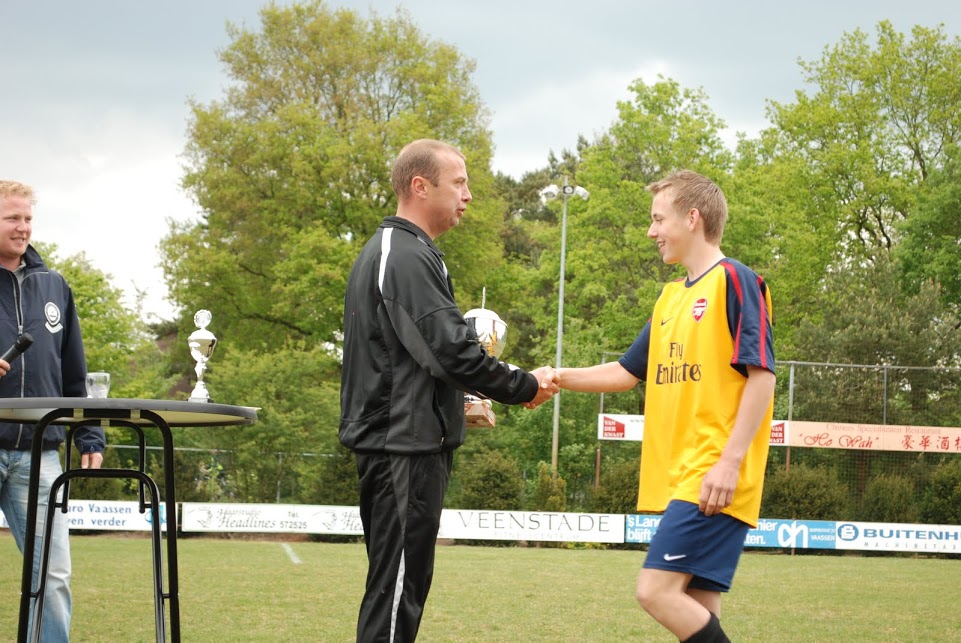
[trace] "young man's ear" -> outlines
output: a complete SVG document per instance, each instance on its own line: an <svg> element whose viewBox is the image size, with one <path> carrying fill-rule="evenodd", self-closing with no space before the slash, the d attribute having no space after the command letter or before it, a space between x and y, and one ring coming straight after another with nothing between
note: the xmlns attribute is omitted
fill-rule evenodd
<svg viewBox="0 0 961 643"><path fill-rule="evenodd" d="M699 220L701 220L701 216L699 210L696 208L691 208L687 214L687 223L690 231L693 232L695 229Z"/></svg>

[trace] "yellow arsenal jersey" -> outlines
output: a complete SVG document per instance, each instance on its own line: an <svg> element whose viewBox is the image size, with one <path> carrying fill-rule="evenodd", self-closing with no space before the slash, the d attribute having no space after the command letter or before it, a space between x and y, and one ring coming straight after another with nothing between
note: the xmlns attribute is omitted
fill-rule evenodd
<svg viewBox="0 0 961 643"><path fill-rule="evenodd" d="M747 378L747 366L757 366L774 371L770 294L763 279L741 263L725 258L694 282L680 280L666 285L656 304L650 322L620 362L628 371L646 381L645 426L641 460L638 511L662 512L673 498L698 504L701 483L708 470L718 461L732 431ZM723 512L755 527L759 515L773 410L773 400L744 460L732 503Z"/></svg>

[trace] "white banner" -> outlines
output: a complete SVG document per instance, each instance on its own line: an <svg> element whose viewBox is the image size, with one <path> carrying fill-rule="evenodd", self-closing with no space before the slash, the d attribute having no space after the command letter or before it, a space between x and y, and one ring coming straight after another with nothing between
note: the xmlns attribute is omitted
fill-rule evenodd
<svg viewBox="0 0 961 643"><path fill-rule="evenodd" d="M244 504L182 503L182 529L186 532L256 532L364 535L358 507L280 504Z"/></svg>
<svg viewBox="0 0 961 643"><path fill-rule="evenodd" d="M950 553L961 553L961 525L933 525L888 523L836 522L836 549Z"/></svg>
<svg viewBox="0 0 961 643"><path fill-rule="evenodd" d="M151 514L149 502L145 513L139 513L139 503L135 501L71 500L68 503L67 523L72 530L151 531ZM166 504L160 503L161 530L166 530ZM0 512L0 527L10 529L6 519ZM56 520L62 520L64 515L58 515Z"/></svg>
<svg viewBox="0 0 961 643"><path fill-rule="evenodd" d="M445 509L442 514L439 538L462 539L618 543L624 543L624 516L617 514L597 514L541 512L451 510ZM240 532L363 535L363 530L358 507L307 505L282 505L182 503L182 529L186 532Z"/></svg>
<svg viewBox="0 0 961 643"><path fill-rule="evenodd" d="M599 440L609 440L642 441L644 429L644 415L608 414L598 414L598 420L597 435Z"/></svg>
<svg viewBox="0 0 961 643"><path fill-rule="evenodd" d="M614 514L469 510L443 510L439 538L465 539L542 541L572 542L624 543L624 515Z"/></svg>
<svg viewBox="0 0 961 643"><path fill-rule="evenodd" d="M615 543L648 543L660 521L659 515L641 515L473 510L446 510L442 512L439 538L453 539ZM761 520L757 528L750 531L745 544L752 547L794 547L814 549L863 550L961 554L961 526L887 523ZM364 535L358 507L315 505L181 503L183 532L309 533L316 534ZM110 501L70 500L66 518L71 530L112 531L147 531L151 530L150 511L140 514L137 501ZM166 530L166 505L161 503L162 529ZM0 528L10 528L0 512Z"/></svg>

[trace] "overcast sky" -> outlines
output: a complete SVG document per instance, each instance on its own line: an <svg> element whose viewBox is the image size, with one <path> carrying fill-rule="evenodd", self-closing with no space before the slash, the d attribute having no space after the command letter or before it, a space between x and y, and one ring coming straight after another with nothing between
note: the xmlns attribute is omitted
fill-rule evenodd
<svg viewBox="0 0 961 643"><path fill-rule="evenodd" d="M226 79L216 53L227 45L226 22L257 28L260 0L82 0L0 0L0 178L13 178L34 185L40 198L35 211L34 240L56 243L62 256L84 251L96 267L112 275L117 288L147 291L143 314L148 318L173 318L158 264L157 242L168 232L168 221L197 219L197 206L179 188L190 97L206 103L221 98ZM521 0L339 0L327 4L385 17L404 5L415 24L430 37L450 43L476 62L475 82L491 114L495 149L493 169L518 177L545 164L549 152L573 148L580 133L591 139L614 121L617 101L628 98L627 85L637 77L653 83L659 72L688 88L703 88L716 115L728 123L725 139L733 142L736 131L754 134L765 125L766 100L790 102L802 85L798 59L815 60L844 33L860 28L874 38L877 22L887 19L907 35L914 24L932 28L942 23L951 37L961 33L961 5L943 0L812 0L797 2L692 0L682 3L613 0L536 2Z"/></svg>

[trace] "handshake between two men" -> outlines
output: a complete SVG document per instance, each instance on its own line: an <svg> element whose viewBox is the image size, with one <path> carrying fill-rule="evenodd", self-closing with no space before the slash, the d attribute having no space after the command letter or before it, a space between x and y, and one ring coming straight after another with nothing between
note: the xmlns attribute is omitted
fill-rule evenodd
<svg viewBox="0 0 961 643"><path fill-rule="evenodd" d="M556 370L549 366L543 366L529 372L538 380L538 389L537 393L533 399L523 404L525 408L532 409L537 407L548 400L554 397L560 390L559 383Z"/></svg>

